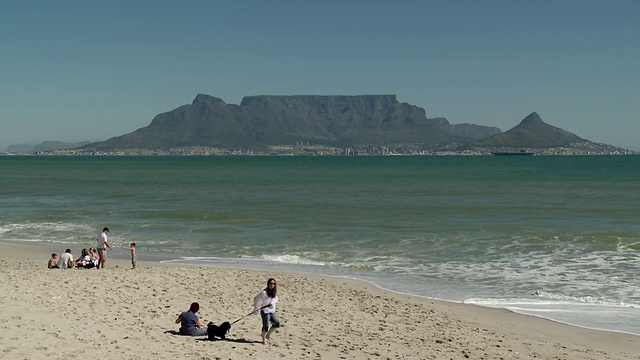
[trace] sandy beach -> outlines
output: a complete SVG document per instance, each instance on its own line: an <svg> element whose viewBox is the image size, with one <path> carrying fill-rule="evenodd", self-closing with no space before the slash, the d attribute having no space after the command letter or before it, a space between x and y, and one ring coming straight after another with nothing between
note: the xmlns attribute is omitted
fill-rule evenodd
<svg viewBox="0 0 640 360"><path fill-rule="evenodd" d="M413 297L382 290L362 282L330 277L170 265L153 262L138 262L138 269L132 271L127 259L108 259L106 269L47 269L46 263L51 253L64 251L60 246L0 243L0 288L0 359L65 359L81 357L112 359L307 359L640 359L640 336L579 328L497 309ZM253 296L264 287L268 277L277 278L279 295L278 312L283 325L266 346L260 342L260 318L256 315L244 316L251 312ZM240 320L231 327L227 340L209 341L204 337L188 337L171 334L179 326L173 323L179 313L187 310L192 301L200 302L199 317L203 323Z"/></svg>

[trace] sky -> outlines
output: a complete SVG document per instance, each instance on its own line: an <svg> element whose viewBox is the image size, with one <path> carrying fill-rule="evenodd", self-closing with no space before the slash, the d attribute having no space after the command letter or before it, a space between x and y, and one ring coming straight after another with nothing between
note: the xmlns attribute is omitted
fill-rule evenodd
<svg viewBox="0 0 640 360"><path fill-rule="evenodd" d="M396 94L398 101L425 108L428 118L444 117L452 124L467 123L499 127L503 132L515 126L530 113L536 111L545 122L589 140L640 151L640 0L543 0L393 1L389 0L193 1L138 0L80 1L4 0L0 4L0 151L12 144L38 144L44 140L69 142L106 140L149 125L156 115L190 103L200 93L215 96L230 104L239 104L245 95L341 95Z"/></svg>

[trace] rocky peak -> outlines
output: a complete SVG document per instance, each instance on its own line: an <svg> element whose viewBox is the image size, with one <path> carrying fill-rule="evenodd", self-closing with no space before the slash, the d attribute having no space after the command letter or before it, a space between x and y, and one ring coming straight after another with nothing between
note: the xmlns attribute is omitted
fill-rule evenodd
<svg viewBox="0 0 640 360"><path fill-rule="evenodd" d="M520 124L523 125L542 124L544 124L544 122L541 118L537 112L533 112L530 114L522 120Z"/></svg>
<svg viewBox="0 0 640 360"><path fill-rule="evenodd" d="M208 107L221 106L226 105L226 104L222 99L208 95L204 94L198 94L195 98L192 103L192 105L199 105L197 104L208 106Z"/></svg>
<svg viewBox="0 0 640 360"><path fill-rule="evenodd" d="M583 139L572 133L545 123L535 111L521 121L519 125L503 133L498 134L471 144L477 147L509 147L514 148L518 147L537 148L547 148L567 146L577 143L584 143L589 141Z"/></svg>

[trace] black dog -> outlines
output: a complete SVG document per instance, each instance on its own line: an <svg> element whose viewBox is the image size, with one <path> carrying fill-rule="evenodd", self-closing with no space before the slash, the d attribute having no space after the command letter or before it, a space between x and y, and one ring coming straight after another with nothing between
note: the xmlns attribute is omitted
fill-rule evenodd
<svg viewBox="0 0 640 360"><path fill-rule="evenodd" d="M208 340L215 340L215 337L219 337L220 339L225 340L225 337L232 325L228 322L224 322L220 325L218 326L213 323L214 322L209 322L207 328L207 334Z"/></svg>

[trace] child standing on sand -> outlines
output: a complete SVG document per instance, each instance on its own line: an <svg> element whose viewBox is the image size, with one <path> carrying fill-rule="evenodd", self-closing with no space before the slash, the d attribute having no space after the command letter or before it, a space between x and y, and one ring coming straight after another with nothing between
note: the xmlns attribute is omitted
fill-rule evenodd
<svg viewBox="0 0 640 360"><path fill-rule="evenodd" d="M136 248L136 244L135 242L131 242L129 247L123 247L123 249L130 250L131 252L131 257L132 269L136 269L137 261Z"/></svg>

